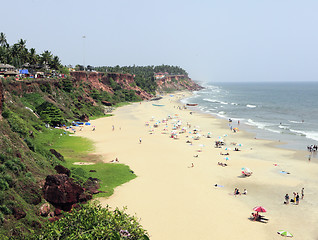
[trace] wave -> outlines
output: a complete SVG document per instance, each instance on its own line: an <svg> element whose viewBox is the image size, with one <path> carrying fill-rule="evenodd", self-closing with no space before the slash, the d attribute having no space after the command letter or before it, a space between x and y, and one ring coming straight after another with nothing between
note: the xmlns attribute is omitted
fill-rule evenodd
<svg viewBox="0 0 318 240"><path fill-rule="evenodd" d="M247 104L246 107L251 108L256 108L258 106L254 105Z"/></svg>
<svg viewBox="0 0 318 240"><path fill-rule="evenodd" d="M278 127L282 129L289 130L290 127L285 125L279 125Z"/></svg>
<svg viewBox="0 0 318 240"><path fill-rule="evenodd" d="M298 121L288 120L289 122L294 123L302 123L304 122Z"/></svg>
<svg viewBox="0 0 318 240"><path fill-rule="evenodd" d="M219 103L225 105L227 105L229 103L221 101L213 99L205 98L203 100L208 102L215 103Z"/></svg>
<svg viewBox="0 0 318 240"><path fill-rule="evenodd" d="M296 135L303 136L309 139L311 139L317 141L318 141L318 132L312 131L302 131L298 130L290 129L291 132L296 133Z"/></svg>

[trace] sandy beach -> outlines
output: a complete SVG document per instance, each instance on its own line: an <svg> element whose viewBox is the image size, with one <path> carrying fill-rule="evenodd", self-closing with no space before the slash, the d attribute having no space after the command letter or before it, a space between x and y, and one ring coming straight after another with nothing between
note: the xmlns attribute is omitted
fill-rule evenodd
<svg viewBox="0 0 318 240"><path fill-rule="evenodd" d="M306 152L286 150L274 146L279 143L265 140L255 139L253 135L242 131L234 132L230 130L228 121L185 109L179 100L191 93L180 92L173 95L168 95L157 101L136 103L116 109L114 116L91 121L96 128L93 132L91 126L85 126L82 131L76 131L76 135L86 137L94 141L96 148L96 154L102 155L105 163L114 164L109 162L117 157L119 162L128 165L136 174L137 178L115 189L115 193L110 198L99 198L101 205L109 205L113 208L127 206L127 213L136 214L144 228L148 230L152 240L186 239L245 239L282 239L283 237L277 234L277 230L286 230L292 233L295 239L318 239L318 231L316 227L318 223L318 166L313 159L309 163ZM261 214L269 220L265 222L251 221L250 217L255 206L262 206L268 211ZM300 199L299 206L292 203L284 204L284 197L287 192L292 199L294 191L300 193L304 187L304 199ZM242 167L250 168L253 173L248 177L242 177ZM247 188L247 195L233 195L236 187L242 192ZM220 148L215 148L215 141L222 141L226 144ZM174 127L178 138L170 138ZM233 127L241 128L237 123L232 123ZM226 163L227 166L218 165L218 162ZM236 147L241 151L233 151ZM199 139L195 140L196 135Z"/></svg>

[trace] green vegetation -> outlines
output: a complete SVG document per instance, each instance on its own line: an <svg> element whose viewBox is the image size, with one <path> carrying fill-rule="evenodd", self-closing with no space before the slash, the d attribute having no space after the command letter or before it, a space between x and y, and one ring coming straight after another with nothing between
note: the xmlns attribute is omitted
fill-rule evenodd
<svg viewBox="0 0 318 240"><path fill-rule="evenodd" d="M113 194L114 188L137 177L130 169L127 165L119 164L103 163L98 155L92 154L94 148L92 142L87 139L79 137L75 137L71 135L65 135L55 138L55 142L50 146L55 149L64 156L66 161L63 165L71 170L71 177L78 181L79 183L83 184L88 177L96 178L100 180L100 189L98 189L104 193L99 193L97 197L107 197ZM95 163L92 165L74 165L75 162L88 162ZM44 144L51 141L42 141L43 145Z"/></svg>
<svg viewBox="0 0 318 240"><path fill-rule="evenodd" d="M180 67L176 66L165 65L155 66L125 66L121 67L117 65L117 66L113 67L109 66L96 67L95 70L102 72L128 73L134 75L135 75L135 82L137 86L146 91L154 94L157 88L157 85L154 78L154 73L163 72L163 73L167 72L171 75L184 75L188 76L188 74L185 70Z"/></svg>
<svg viewBox="0 0 318 240"><path fill-rule="evenodd" d="M108 207L104 208L98 205L91 204L83 206L81 209L77 210L76 209L69 213L65 213L65 217L58 221L47 224L40 235L30 237L29 239L63 239L67 240L76 239L119 239L145 240L149 239L147 233L140 225L136 217L130 216L122 210L117 209L113 211Z"/></svg>
<svg viewBox="0 0 318 240"><path fill-rule="evenodd" d="M10 64L16 67L22 67L26 63L40 69L42 65L42 67L47 66L55 70L61 69L64 73L66 71L61 64L58 56L53 56L51 52L46 50L39 55L35 52L37 51L33 48L29 49L26 48L26 40L21 39L16 43L11 46L8 44L5 34L2 31L0 34L0 63Z"/></svg>

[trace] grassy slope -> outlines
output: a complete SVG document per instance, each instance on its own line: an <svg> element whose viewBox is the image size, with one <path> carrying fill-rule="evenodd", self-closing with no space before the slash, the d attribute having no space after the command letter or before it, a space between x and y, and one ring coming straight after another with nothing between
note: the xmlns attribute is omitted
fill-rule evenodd
<svg viewBox="0 0 318 240"><path fill-rule="evenodd" d="M100 156L93 154L94 148L93 143L87 139L81 137L77 137L70 135L64 135L57 137L51 147L55 149L63 155L65 159L65 162L64 166L70 169L72 173L72 177L79 180L83 179L87 179L88 177L97 178L102 181L100 183L101 186L100 191L105 191L105 193L101 193L95 196L100 197L106 197L112 195L114 188L137 177L133 174L128 166L123 164L117 164L103 163ZM73 162L94 162L94 165L74 165ZM90 172L90 170L94 170L97 172Z"/></svg>

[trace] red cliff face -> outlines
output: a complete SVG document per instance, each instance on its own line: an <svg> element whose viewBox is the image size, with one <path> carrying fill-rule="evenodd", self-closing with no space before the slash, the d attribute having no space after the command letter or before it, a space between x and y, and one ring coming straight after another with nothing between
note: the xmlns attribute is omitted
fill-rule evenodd
<svg viewBox="0 0 318 240"><path fill-rule="evenodd" d="M137 86L136 86L133 75L129 74L113 73L89 72L79 71L75 71L77 72L71 72L71 76L77 81L84 81L89 82L92 86L92 88L100 89L104 91L106 91L113 94L113 90L110 86L110 79L112 78L113 80L119 84L124 88L130 90L134 90L138 96L139 96L143 99L149 99L153 96L152 95L146 92Z"/></svg>
<svg viewBox="0 0 318 240"><path fill-rule="evenodd" d="M163 78L156 81L158 86L158 89L163 91L170 90L187 90L191 91L198 90L202 89L202 87L193 81L192 80L192 79L185 75L168 75Z"/></svg>
<svg viewBox="0 0 318 240"><path fill-rule="evenodd" d="M0 120L2 120L2 112L3 98L3 90L2 81L0 81Z"/></svg>

